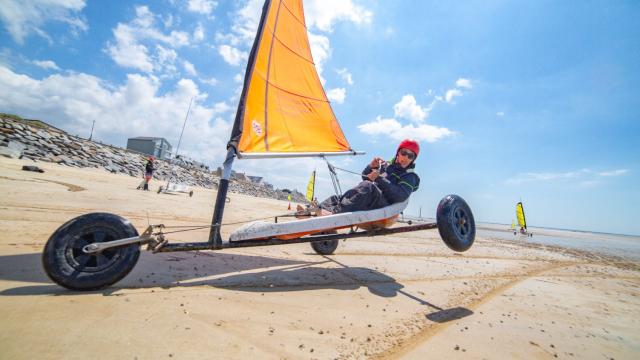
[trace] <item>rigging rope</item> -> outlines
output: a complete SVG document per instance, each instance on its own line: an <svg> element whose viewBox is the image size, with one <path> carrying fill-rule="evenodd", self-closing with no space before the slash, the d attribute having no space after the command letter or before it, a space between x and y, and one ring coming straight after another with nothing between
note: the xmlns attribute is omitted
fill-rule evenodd
<svg viewBox="0 0 640 360"><path fill-rule="evenodd" d="M234 225L246 223L259 220L263 220L270 219L276 217L284 217L290 215L288 212L287 214L275 215L260 218L256 218L243 221L234 222L219 224L211 225L213 224L203 225L194 225L172 226L163 226L163 228L170 229L174 229L181 228L184 230L178 230L166 232L161 232L164 234L168 234L182 232L198 230L219 227L229 225Z"/></svg>
<svg viewBox="0 0 640 360"><path fill-rule="evenodd" d="M362 174L357 172L352 171L340 168L339 167L333 166L333 168L339 170L356 175L361 176L362 176Z"/></svg>

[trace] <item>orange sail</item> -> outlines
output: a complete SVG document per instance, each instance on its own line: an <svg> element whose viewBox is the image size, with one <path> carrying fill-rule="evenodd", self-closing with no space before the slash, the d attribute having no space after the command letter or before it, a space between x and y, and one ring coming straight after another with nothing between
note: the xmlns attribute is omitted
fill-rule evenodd
<svg viewBox="0 0 640 360"><path fill-rule="evenodd" d="M264 6L261 21L248 63L243 89L229 145L235 149L239 158L248 158L290 156L305 156L354 154L339 125L324 91L314 64L309 44L301 0L267 0Z"/></svg>

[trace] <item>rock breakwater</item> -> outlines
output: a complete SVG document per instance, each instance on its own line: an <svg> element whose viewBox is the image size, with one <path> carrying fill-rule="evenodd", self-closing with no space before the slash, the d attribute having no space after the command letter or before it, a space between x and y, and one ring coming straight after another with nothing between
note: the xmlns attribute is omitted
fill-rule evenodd
<svg viewBox="0 0 640 360"><path fill-rule="evenodd" d="M37 120L25 120L14 115L0 114L0 156L56 163L62 165L83 168L101 168L112 173L126 174L141 179L147 155L121 148L77 137ZM170 181L175 183L207 188L217 188L220 180L220 171L212 171L183 162L173 163L163 160L157 160L154 178L160 182ZM290 192L280 190L265 182L256 183L244 174L234 173L230 182L229 191L254 196L286 200ZM298 202L305 202L304 194L294 190L291 194L292 200Z"/></svg>

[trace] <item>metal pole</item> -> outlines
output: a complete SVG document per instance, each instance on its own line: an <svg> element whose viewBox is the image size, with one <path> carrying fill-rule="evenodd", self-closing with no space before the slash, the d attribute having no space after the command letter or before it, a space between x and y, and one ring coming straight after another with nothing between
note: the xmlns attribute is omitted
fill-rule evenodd
<svg viewBox="0 0 640 360"><path fill-rule="evenodd" d="M92 134L94 129L95 121L94 119L92 125L92 126L89 139L87 140L91 141L92 139Z"/></svg>
<svg viewBox="0 0 640 360"><path fill-rule="evenodd" d="M191 104L192 106L193 97L192 97L189 104L188 110L185 117L183 124L183 125L179 139L179 140L175 153L175 157L179 156L178 155L178 152L180 147L183 134L186 124L190 112Z"/></svg>
<svg viewBox="0 0 640 360"><path fill-rule="evenodd" d="M214 208L214 212L211 225L212 225L209 236L208 243L213 249L218 249L222 248L222 239L220 234L220 230L228 188L232 165L235 155L235 151L233 147L229 147L226 158L223 164L223 171L217 193L216 202Z"/></svg>

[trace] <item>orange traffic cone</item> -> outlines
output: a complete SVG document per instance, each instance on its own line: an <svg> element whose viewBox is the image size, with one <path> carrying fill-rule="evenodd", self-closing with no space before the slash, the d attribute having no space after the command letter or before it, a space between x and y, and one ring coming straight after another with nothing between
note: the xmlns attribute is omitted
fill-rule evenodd
<svg viewBox="0 0 640 360"><path fill-rule="evenodd" d="M288 206L288 210L291 210L291 203L289 202Z"/></svg>

